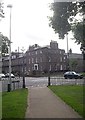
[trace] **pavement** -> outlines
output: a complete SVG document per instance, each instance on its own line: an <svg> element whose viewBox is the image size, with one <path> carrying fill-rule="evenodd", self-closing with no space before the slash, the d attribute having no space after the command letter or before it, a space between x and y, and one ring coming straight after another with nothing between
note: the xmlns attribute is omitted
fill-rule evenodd
<svg viewBox="0 0 85 120"><path fill-rule="evenodd" d="M29 90L28 102L28 106L26 112L25 118L83 118L69 106L57 96L47 87L31 87L27 89Z"/></svg>

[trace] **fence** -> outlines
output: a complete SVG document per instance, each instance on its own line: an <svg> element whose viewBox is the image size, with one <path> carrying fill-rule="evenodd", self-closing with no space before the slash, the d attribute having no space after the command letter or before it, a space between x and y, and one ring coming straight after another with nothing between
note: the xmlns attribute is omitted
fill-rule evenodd
<svg viewBox="0 0 85 120"><path fill-rule="evenodd" d="M14 78L11 78L11 90L19 89L23 87L23 81L21 77L20 78L18 77ZM1 82L2 80L2 93L4 91L8 91L9 78L2 78Z"/></svg>
<svg viewBox="0 0 85 120"><path fill-rule="evenodd" d="M50 85L85 85L85 79L64 79L64 77L50 77ZM48 80L48 85L49 83L49 78Z"/></svg>

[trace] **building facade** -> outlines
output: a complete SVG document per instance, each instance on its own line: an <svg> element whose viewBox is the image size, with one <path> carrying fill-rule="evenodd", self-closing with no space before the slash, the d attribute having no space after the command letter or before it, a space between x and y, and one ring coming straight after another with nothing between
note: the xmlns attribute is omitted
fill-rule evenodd
<svg viewBox="0 0 85 120"><path fill-rule="evenodd" d="M51 41L49 46L41 47L40 46L36 44L32 46L31 45L26 53L26 70L28 74L33 74L31 73L35 71L39 73L54 72L59 71L63 71L67 70L67 55L66 55L64 50L58 48L58 43L54 41Z"/></svg>
<svg viewBox="0 0 85 120"><path fill-rule="evenodd" d="M23 65L25 70L26 66L26 58L25 53L23 57L23 53L14 52L12 53L11 54L11 69L12 73L16 74L17 75L22 75L23 71ZM6 74L7 73L9 72L9 56L7 56L3 58L2 61L2 72Z"/></svg>
<svg viewBox="0 0 85 120"><path fill-rule="evenodd" d="M50 45L43 47L41 47L37 44L30 46L29 47L29 48L24 55L21 53L16 52L12 53L11 60L12 73L20 75L22 75L23 71L23 67L24 69L25 74L29 75L32 74L39 74L51 72L64 71L68 70L67 69L67 55L65 54L65 50L59 49L58 47L58 43L56 41L52 41L51 40ZM9 72L9 56L5 56L7 57L3 58L3 67L2 71L5 73Z"/></svg>

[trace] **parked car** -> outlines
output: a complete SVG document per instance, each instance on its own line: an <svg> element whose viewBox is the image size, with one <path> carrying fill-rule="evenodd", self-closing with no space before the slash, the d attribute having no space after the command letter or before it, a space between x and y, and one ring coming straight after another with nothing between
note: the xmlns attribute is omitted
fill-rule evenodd
<svg viewBox="0 0 85 120"><path fill-rule="evenodd" d="M9 77L9 73L8 72L5 76L7 79ZM11 72L11 78L15 78L15 77Z"/></svg>
<svg viewBox="0 0 85 120"><path fill-rule="evenodd" d="M5 78L5 76L2 72L0 75L0 78Z"/></svg>
<svg viewBox="0 0 85 120"><path fill-rule="evenodd" d="M69 71L64 73L64 78L67 79L67 78L72 79L82 79L83 77L84 76L73 71Z"/></svg>

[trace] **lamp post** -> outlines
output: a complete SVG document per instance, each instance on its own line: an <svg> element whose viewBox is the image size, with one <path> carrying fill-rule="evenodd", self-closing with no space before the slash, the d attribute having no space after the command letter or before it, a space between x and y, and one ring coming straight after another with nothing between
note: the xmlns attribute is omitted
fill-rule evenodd
<svg viewBox="0 0 85 120"><path fill-rule="evenodd" d="M9 78L8 91L9 93L11 90L11 13L12 5L10 4L6 7L10 8L10 21L9 34L10 43L9 46Z"/></svg>
<svg viewBox="0 0 85 120"><path fill-rule="evenodd" d="M67 66L68 68L67 69L69 70L69 50L68 39L68 33L66 34L67 44L67 59L68 61Z"/></svg>
<svg viewBox="0 0 85 120"><path fill-rule="evenodd" d="M24 72L25 72L24 59L24 52L25 50L23 46L21 50L23 53L23 88L25 88L25 76Z"/></svg>
<svg viewBox="0 0 85 120"><path fill-rule="evenodd" d="M0 32L0 73L2 73L2 36Z"/></svg>

